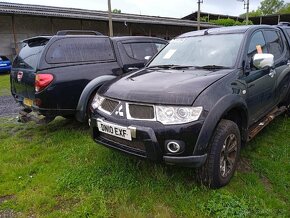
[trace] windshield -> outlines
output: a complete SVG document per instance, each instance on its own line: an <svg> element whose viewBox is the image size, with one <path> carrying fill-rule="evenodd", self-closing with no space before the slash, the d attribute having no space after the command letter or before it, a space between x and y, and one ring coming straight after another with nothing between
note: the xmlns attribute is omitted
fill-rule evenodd
<svg viewBox="0 0 290 218"><path fill-rule="evenodd" d="M171 41L169 45L162 50L154 59L148 67L171 65L172 66L193 66L197 67L208 66L212 66L233 67L235 64L240 46L243 38L243 34L225 34L223 35L210 35L196 36L184 38L178 38Z"/></svg>

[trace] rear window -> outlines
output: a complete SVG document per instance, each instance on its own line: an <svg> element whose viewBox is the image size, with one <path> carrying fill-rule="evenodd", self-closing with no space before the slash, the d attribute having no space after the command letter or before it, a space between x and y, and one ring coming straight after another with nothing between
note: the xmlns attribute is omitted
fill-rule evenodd
<svg viewBox="0 0 290 218"><path fill-rule="evenodd" d="M39 59L43 50L45 46L46 45L37 46L26 44L21 50L17 57L15 59L13 63L13 67L16 68L30 69L34 70L36 69L38 65Z"/></svg>
<svg viewBox="0 0 290 218"><path fill-rule="evenodd" d="M111 43L109 38L99 38L93 37L95 38L66 38L58 40L51 45L47 51L46 60L49 64L70 63L82 62L101 61L99 62L108 61L116 60L115 59Z"/></svg>
<svg viewBox="0 0 290 218"><path fill-rule="evenodd" d="M8 58L4 56L0 56L0 61L9 61L9 59Z"/></svg>

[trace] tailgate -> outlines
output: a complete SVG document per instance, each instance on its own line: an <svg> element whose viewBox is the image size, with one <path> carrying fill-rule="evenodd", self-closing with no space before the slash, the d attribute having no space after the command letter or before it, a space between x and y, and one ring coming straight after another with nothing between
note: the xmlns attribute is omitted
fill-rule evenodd
<svg viewBox="0 0 290 218"><path fill-rule="evenodd" d="M35 89L35 78L36 72L33 70L17 68L12 68L11 75L11 91L13 96L17 95L20 99L23 98L25 98L34 99Z"/></svg>
<svg viewBox="0 0 290 218"><path fill-rule="evenodd" d="M26 40L27 44L21 49L19 54L16 57L12 65L10 80L11 80L11 89L12 95L21 101L26 98L33 100L35 99L35 78L38 67L39 61L43 51L46 43L34 39L30 40Z"/></svg>

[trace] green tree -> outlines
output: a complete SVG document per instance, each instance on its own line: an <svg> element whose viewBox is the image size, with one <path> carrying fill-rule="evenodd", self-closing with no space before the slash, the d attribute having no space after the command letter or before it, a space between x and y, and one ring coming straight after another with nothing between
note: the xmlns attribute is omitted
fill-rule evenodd
<svg viewBox="0 0 290 218"><path fill-rule="evenodd" d="M260 3L260 7L257 9L260 10L262 15L265 15L276 14L285 6L284 4L284 0L264 0Z"/></svg>
<svg viewBox="0 0 290 218"><path fill-rule="evenodd" d="M257 10L253 10L249 12L249 17L254 17L263 15L262 14L262 13L258 8ZM246 17L246 13L242 14L241 13L240 17L245 19Z"/></svg>
<svg viewBox="0 0 290 218"><path fill-rule="evenodd" d="M257 10L253 10L250 12L249 13L249 17L261 16L266 15L276 14L285 13L290 13L290 3L284 4L284 0L264 0L262 1L261 1L260 5ZM245 18L246 16L245 12L244 14L242 14L239 16Z"/></svg>
<svg viewBox="0 0 290 218"><path fill-rule="evenodd" d="M286 3L288 4L285 4L283 8L279 11L279 14L290 14L290 3Z"/></svg>
<svg viewBox="0 0 290 218"><path fill-rule="evenodd" d="M121 13L121 10L119 9L113 9L112 13L116 13L119 14Z"/></svg>

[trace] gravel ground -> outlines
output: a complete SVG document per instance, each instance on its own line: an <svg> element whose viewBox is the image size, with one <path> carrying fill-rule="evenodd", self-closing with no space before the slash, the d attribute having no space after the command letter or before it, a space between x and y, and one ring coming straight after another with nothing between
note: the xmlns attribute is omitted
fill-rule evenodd
<svg viewBox="0 0 290 218"><path fill-rule="evenodd" d="M0 96L0 117L9 116L17 115L19 112L21 108L14 100L12 96Z"/></svg>

